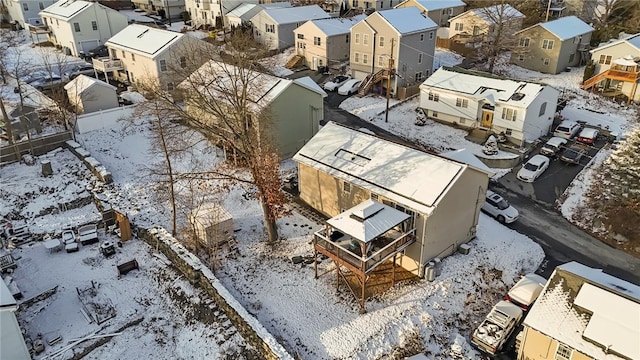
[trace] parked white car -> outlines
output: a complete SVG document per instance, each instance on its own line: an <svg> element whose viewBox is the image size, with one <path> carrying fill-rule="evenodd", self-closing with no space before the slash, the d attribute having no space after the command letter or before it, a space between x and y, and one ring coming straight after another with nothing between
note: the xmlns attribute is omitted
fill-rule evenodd
<svg viewBox="0 0 640 360"><path fill-rule="evenodd" d="M514 207L510 205L508 201L498 194L488 190L486 196L486 200L481 209L498 220L499 222L504 223L511 223L517 220L519 216L519 212Z"/></svg>
<svg viewBox="0 0 640 360"><path fill-rule="evenodd" d="M533 273L531 274L527 274L520 279L509 291L505 297L506 300L520 307L524 311L528 311L533 303L538 297L542 291L547 281L544 277Z"/></svg>
<svg viewBox="0 0 640 360"><path fill-rule="evenodd" d="M537 178L548 168L550 161L548 157L541 155L535 155L526 162L518 172L516 177L520 180L526 182L533 182Z"/></svg>
<svg viewBox="0 0 640 360"><path fill-rule="evenodd" d="M557 137L553 137L547 141L540 150L540 154L551 157L558 155L568 142L567 138Z"/></svg>
<svg viewBox="0 0 640 360"><path fill-rule="evenodd" d="M353 79L346 81L338 90L338 94L343 95L350 95L358 91L359 87L361 83L361 80Z"/></svg>
<svg viewBox="0 0 640 360"><path fill-rule="evenodd" d="M564 120L557 126L552 136L559 137L569 139L573 138L580 130L580 124L576 122L572 121Z"/></svg>
<svg viewBox="0 0 640 360"><path fill-rule="evenodd" d="M324 90L330 91L334 91L338 89L340 87L346 82L352 78L350 76L338 75L323 85Z"/></svg>

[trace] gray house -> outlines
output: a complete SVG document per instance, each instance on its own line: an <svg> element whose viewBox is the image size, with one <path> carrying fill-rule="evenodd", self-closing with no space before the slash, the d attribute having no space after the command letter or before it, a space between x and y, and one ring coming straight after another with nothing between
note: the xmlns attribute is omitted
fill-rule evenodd
<svg viewBox="0 0 640 360"><path fill-rule="evenodd" d="M254 39L258 42L266 45L271 49L276 49L281 50L290 47L294 45L294 30L303 24L307 21L328 18L331 16L317 5L312 5L289 8L265 8L250 19L254 30Z"/></svg>
<svg viewBox="0 0 640 360"><path fill-rule="evenodd" d="M568 16L551 21L534 25L514 33L518 41L518 47L512 52L511 62L524 68L550 74L557 74L572 66L579 66L588 60L590 42L593 28L575 16Z"/></svg>

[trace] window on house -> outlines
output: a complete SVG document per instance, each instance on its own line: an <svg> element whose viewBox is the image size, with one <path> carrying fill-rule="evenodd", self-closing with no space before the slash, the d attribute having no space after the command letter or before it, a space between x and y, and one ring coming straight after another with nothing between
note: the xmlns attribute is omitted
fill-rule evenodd
<svg viewBox="0 0 640 360"><path fill-rule="evenodd" d="M323 60L321 59L318 60L318 65L321 66L323 66Z"/></svg>
<svg viewBox="0 0 640 360"><path fill-rule="evenodd" d="M135 54L131 53L131 57L132 61L135 61Z"/></svg>
<svg viewBox="0 0 640 360"><path fill-rule="evenodd" d="M126 58L126 54L124 50L122 50L121 53L122 53L122 57L123 59Z"/></svg>
<svg viewBox="0 0 640 360"><path fill-rule="evenodd" d="M420 82L422 79L423 73L421 72L417 72L415 75L415 80L416 82Z"/></svg>
<svg viewBox="0 0 640 360"><path fill-rule="evenodd" d="M429 38L431 41L434 37L434 32L429 32Z"/></svg>
<svg viewBox="0 0 640 360"><path fill-rule="evenodd" d="M547 39L543 40L542 47L543 49L552 50L554 46L554 40L550 40Z"/></svg>
<svg viewBox="0 0 640 360"><path fill-rule="evenodd" d="M167 84L167 90L169 91L173 91L175 89L174 84L175 83L170 82L168 83Z"/></svg>
<svg viewBox="0 0 640 360"><path fill-rule="evenodd" d="M578 44L581 40L581 36L576 36L575 38L574 36L573 42L574 44Z"/></svg>
<svg viewBox="0 0 640 360"><path fill-rule="evenodd" d="M520 54L519 56L518 54L518 61L522 62L523 61L525 60L525 56L524 54Z"/></svg>
<svg viewBox="0 0 640 360"><path fill-rule="evenodd" d="M131 83L135 82L134 75L132 72L129 72L129 78Z"/></svg>
<svg viewBox="0 0 640 360"><path fill-rule="evenodd" d="M423 53L419 53L418 56L418 64L422 63L423 55Z"/></svg>
<svg viewBox="0 0 640 360"><path fill-rule="evenodd" d="M361 34L357 33L355 35L355 42L356 44L360 44L360 35Z"/></svg>
<svg viewBox="0 0 640 360"><path fill-rule="evenodd" d="M479 26L474 26L473 29L473 35L476 36L480 34L481 30Z"/></svg>
<svg viewBox="0 0 640 360"><path fill-rule="evenodd" d="M92 24L92 28L94 31L98 30L98 28L97 21L92 21L91 24Z"/></svg>
<svg viewBox="0 0 640 360"><path fill-rule="evenodd" d="M378 201L379 197L378 194L372 193L370 195L370 199Z"/></svg>
<svg viewBox="0 0 640 360"><path fill-rule="evenodd" d="M455 23L455 31L463 31L463 23Z"/></svg>
<svg viewBox="0 0 640 360"><path fill-rule="evenodd" d="M453 8L448 8L448 15L451 15L449 16L453 15Z"/></svg>
<svg viewBox="0 0 640 360"><path fill-rule="evenodd" d="M512 129L508 128L505 130L505 134L509 136L513 135L512 134Z"/></svg>
<svg viewBox="0 0 640 360"><path fill-rule="evenodd" d="M384 62L384 58L381 54L378 59L378 65L381 66L385 66Z"/></svg>
<svg viewBox="0 0 640 360"><path fill-rule="evenodd" d="M39 2L39 9L42 10L45 8L44 4L43 2Z"/></svg>
<svg viewBox="0 0 640 360"><path fill-rule="evenodd" d="M167 69L166 60L162 59L160 60L159 61L159 67L161 72L163 72L167 71Z"/></svg>
<svg viewBox="0 0 640 360"><path fill-rule="evenodd" d="M364 34L363 37L363 45L368 45L369 41L369 36L368 34Z"/></svg>
<svg viewBox="0 0 640 360"><path fill-rule="evenodd" d="M570 360L572 355L572 349L566 345L561 343L558 343L558 345L554 359L557 360Z"/></svg>
<svg viewBox="0 0 640 360"><path fill-rule="evenodd" d="M297 38L300 39L304 39L304 34L297 34Z"/></svg>
<svg viewBox="0 0 640 360"><path fill-rule="evenodd" d="M600 55L599 62L599 64L610 64L612 59L612 56L602 55Z"/></svg>
<svg viewBox="0 0 640 360"><path fill-rule="evenodd" d="M346 34L345 39L346 39L346 43L349 43L350 35L348 34Z"/></svg>
<svg viewBox="0 0 640 360"><path fill-rule="evenodd" d="M368 64L368 54L363 54L362 56L363 64Z"/></svg>
<svg viewBox="0 0 640 360"><path fill-rule="evenodd" d="M570 54L569 59L569 63L573 63L573 62L575 58L575 53L571 53L573 54Z"/></svg>
<svg viewBox="0 0 640 360"><path fill-rule="evenodd" d="M550 64L550 60L549 58L545 58L543 61L543 64L546 66Z"/></svg>
<svg viewBox="0 0 640 360"><path fill-rule="evenodd" d="M343 192L348 194L349 193L351 192L351 188L350 183L346 182L343 182Z"/></svg>
<svg viewBox="0 0 640 360"><path fill-rule="evenodd" d="M442 15L444 15L446 14L446 9L442 9L442 13L441 11Z"/></svg>
<svg viewBox="0 0 640 360"><path fill-rule="evenodd" d="M298 48L301 49L305 49L305 43L301 42L298 42Z"/></svg>
<svg viewBox="0 0 640 360"><path fill-rule="evenodd" d="M360 61L360 53L356 52L354 53L355 57L354 55L354 61L355 63L359 63Z"/></svg>
<svg viewBox="0 0 640 360"><path fill-rule="evenodd" d="M502 111L502 119L513 121L515 121L517 116L517 110L509 108L503 108Z"/></svg>
<svg viewBox="0 0 640 360"><path fill-rule="evenodd" d="M28 3L24 2L23 1L22 6L24 11L29 11Z"/></svg>
<svg viewBox="0 0 640 360"><path fill-rule="evenodd" d="M546 110L547 103L545 102L543 103L542 103L540 108L539 115L539 116L543 116L545 114Z"/></svg>
<svg viewBox="0 0 640 360"><path fill-rule="evenodd" d="M429 92L428 99L431 101L438 102L439 100L439 94L437 93Z"/></svg>
<svg viewBox="0 0 640 360"><path fill-rule="evenodd" d="M432 115L431 116L435 118L439 117L438 116L438 112L436 111L432 111Z"/></svg>
<svg viewBox="0 0 640 360"><path fill-rule="evenodd" d="M319 46L321 45L321 38L319 37L314 37L314 45Z"/></svg>
<svg viewBox="0 0 640 360"><path fill-rule="evenodd" d="M457 98L456 101L456 106L458 107L467 108L468 106L468 99Z"/></svg>
<svg viewBox="0 0 640 360"><path fill-rule="evenodd" d="M187 61L186 57L182 56L179 60L180 60L180 64L181 68L186 68L187 66Z"/></svg>
<svg viewBox="0 0 640 360"><path fill-rule="evenodd" d="M57 18L56 21L56 25L59 26L59 22Z"/></svg>
<svg viewBox="0 0 640 360"><path fill-rule="evenodd" d="M354 8L358 8L359 7L359 3L358 0L353 0L353 4L352 2Z"/></svg>
<svg viewBox="0 0 640 360"><path fill-rule="evenodd" d="M273 24L265 24L265 32L270 33L275 33L275 25Z"/></svg>
<svg viewBox="0 0 640 360"><path fill-rule="evenodd" d="M383 36L379 37L379 45L380 47L384 47L384 40L385 40Z"/></svg>
<svg viewBox="0 0 640 360"><path fill-rule="evenodd" d="M81 31L80 26L81 25L77 22L75 22L73 23L74 27L74 31L76 32L80 32Z"/></svg>
<svg viewBox="0 0 640 360"><path fill-rule="evenodd" d="M465 118L461 117L459 119L459 123L461 124L465 124L466 120Z"/></svg>
<svg viewBox="0 0 640 360"><path fill-rule="evenodd" d="M111 58L114 59L118 59L117 54L117 50L113 49L111 49Z"/></svg>
<svg viewBox="0 0 640 360"><path fill-rule="evenodd" d="M421 33L420 36L420 40L421 42L424 41L424 33Z"/></svg>
<svg viewBox="0 0 640 360"><path fill-rule="evenodd" d="M530 45L530 38L520 38L519 40L519 44L517 44L521 47L529 47Z"/></svg>

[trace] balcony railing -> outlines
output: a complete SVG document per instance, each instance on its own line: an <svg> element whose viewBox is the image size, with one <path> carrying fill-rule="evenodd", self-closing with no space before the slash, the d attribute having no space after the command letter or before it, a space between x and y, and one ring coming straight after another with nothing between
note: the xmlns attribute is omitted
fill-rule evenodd
<svg viewBox="0 0 640 360"><path fill-rule="evenodd" d="M51 31L48 26L44 25L29 25L29 31L32 33L36 33L41 34L46 33L50 33Z"/></svg>
<svg viewBox="0 0 640 360"><path fill-rule="evenodd" d="M111 59L106 57L104 58L93 58L92 62L95 69L102 72L108 72L115 71L123 69L122 61L119 59Z"/></svg>

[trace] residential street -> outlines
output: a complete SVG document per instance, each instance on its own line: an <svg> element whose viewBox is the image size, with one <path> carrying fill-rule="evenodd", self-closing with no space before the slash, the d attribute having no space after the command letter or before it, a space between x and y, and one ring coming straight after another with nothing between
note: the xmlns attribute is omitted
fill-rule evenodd
<svg viewBox="0 0 640 360"><path fill-rule="evenodd" d="M524 196L500 184L492 184L492 189L504 195L520 212L520 218L509 227L528 236L542 247L546 255L545 260L538 269L538 273L548 278L557 265L574 260L595 268L601 268L607 273L636 284L640 284L640 260L628 254L604 244L571 224L556 211L542 206L537 203L532 199ZM337 107L346 97L331 92L325 100L325 121L333 121L357 129L365 128L385 139L415 147L415 145Z"/></svg>

